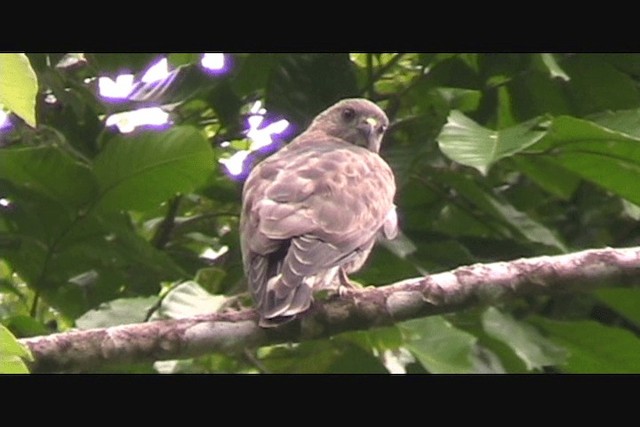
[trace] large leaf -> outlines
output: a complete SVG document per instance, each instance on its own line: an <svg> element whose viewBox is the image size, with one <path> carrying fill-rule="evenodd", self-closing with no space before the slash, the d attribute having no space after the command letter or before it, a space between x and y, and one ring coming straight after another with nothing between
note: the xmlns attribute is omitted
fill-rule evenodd
<svg viewBox="0 0 640 427"><path fill-rule="evenodd" d="M472 335L454 327L441 316L434 316L425 318L402 322L399 327L405 339L405 346L430 373L469 373L474 372L473 359L474 349L477 339Z"/></svg>
<svg viewBox="0 0 640 427"><path fill-rule="evenodd" d="M25 187L42 194L61 204L68 204L78 208L92 199L96 190L95 178L88 167L75 160L55 146L39 146L37 147L13 147L0 150L0 179L5 179L20 187Z"/></svg>
<svg viewBox="0 0 640 427"><path fill-rule="evenodd" d="M507 227L504 233L519 236L529 241L557 248L561 251L566 252L567 248L553 233L550 229L530 217L525 213L518 210L501 196L481 187L474 179L468 176L446 172L433 177L447 184L459 192L459 194L471 202L498 221L497 225L502 228Z"/></svg>
<svg viewBox="0 0 640 427"><path fill-rule="evenodd" d="M640 134L636 118L626 110L615 114L609 114L600 118L605 125L612 126L615 130L587 120L566 116L557 117L553 121L552 128L548 136L530 149L545 153L559 165L582 177L631 201L636 204L640 204L640 187L629 184L640 181ZM639 110L634 110L639 115Z"/></svg>
<svg viewBox="0 0 640 427"><path fill-rule="evenodd" d="M146 320L147 313L159 299L155 296L144 297L120 299L101 304L97 309L93 309L76 319L76 326L81 329L102 328L125 324L140 323Z"/></svg>
<svg viewBox="0 0 640 427"><path fill-rule="evenodd" d="M344 340L315 340L302 342L298 344L264 347L258 350L258 357L267 372L274 373L386 373L384 366L373 354L363 349L355 343Z"/></svg>
<svg viewBox="0 0 640 427"><path fill-rule="evenodd" d="M180 284L167 293L163 299L157 311L153 314L152 319L161 318L169 318L176 319L214 312L218 310L226 300L226 297L219 295L212 295L204 289L197 283L192 281L188 281Z"/></svg>
<svg viewBox="0 0 640 427"><path fill-rule="evenodd" d="M233 74L232 86L235 92L242 96L244 96L260 90L264 91L266 85L272 69L278 64L278 55L274 54L253 53L239 58L235 57L240 63L238 67L237 72Z"/></svg>
<svg viewBox="0 0 640 427"><path fill-rule="evenodd" d="M127 72L134 73L141 71L151 65L155 59L161 56L157 53L129 53L125 54L119 53L95 53L87 55L90 61L91 62L102 71L110 74Z"/></svg>
<svg viewBox="0 0 640 427"><path fill-rule="evenodd" d="M569 322L553 321L542 317L531 320L537 325L544 329L549 335L550 339L566 348L570 354L566 364L561 368L567 372L580 373L640 373L640 339L631 332L618 328L605 326L597 322L591 321L579 321Z"/></svg>
<svg viewBox="0 0 640 427"><path fill-rule="evenodd" d="M568 58L562 63L563 69L571 78L567 85L567 89L573 102L576 115L584 115L609 110L617 110L637 107L640 102L640 96L637 85L632 76L622 72L598 55L592 54L578 54Z"/></svg>
<svg viewBox="0 0 640 427"><path fill-rule="evenodd" d="M287 116L290 121L301 127L306 126L315 115L335 102L342 98L356 96L358 90L353 66L347 53L331 54L316 54L290 54L281 56L277 65L270 71L269 80L266 87L266 108Z"/></svg>
<svg viewBox="0 0 640 427"><path fill-rule="evenodd" d="M541 156L515 156L511 159L514 163L515 167L528 176L533 181L545 190L552 194L565 200L569 200L576 190L581 181L580 177L574 173L560 166L551 159Z"/></svg>
<svg viewBox="0 0 640 427"><path fill-rule="evenodd" d="M0 324L0 374L5 373L28 373L29 371L24 362L24 360L32 361L33 358L29 350L23 345L19 343L7 328Z"/></svg>
<svg viewBox="0 0 640 427"><path fill-rule="evenodd" d="M534 144L544 136L546 131L541 125L544 119L540 117L508 128L496 131L481 126L457 110L452 110L445 125L437 139L441 150L451 159L462 164L479 170L482 174L486 174L491 166L501 159L517 153Z"/></svg>
<svg viewBox="0 0 640 427"><path fill-rule="evenodd" d="M552 78L559 78L564 81L568 81L571 79L562 68L561 68L553 54L547 53L541 53L540 57L544 65L547 69L549 73Z"/></svg>
<svg viewBox="0 0 640 427"><path fill-rule="evenodd" d="M636 325L640 326L640 289L614 288L605 288L597 291L596 294L605 304Z"/></svg>
<svg viewBox="0 0 640 427"><path fill-rule="evenodd" d="M24 120L28 124L34 128L36 125L35 108L36 102L36 96L38 88L37 76L33 70L26 55L15 53L2 53L0 56L0 103Z"/></svg>
<svg viewBox="0 0 640 427"><path fill-rule="evenodd" d="M201 132L193 128L179 126L165 132L154 132L150 131L131 136L118 136L108 141L107 146L95 160L95 171L100 189L100 207L109 210L143 210L157 205L178 193L188 193L204 182L213 169L214 164L213 151Z"/></svg>
<svg viewBox="0 0 640 427"><path fill-rule="evenodd" d="M565 362L567 355L565 350L559 347L543 336L531 326L525 323L518 321L508 314L501 312L495 308L491 307L485 311L482 317L483 326L486 332L491 336L502 341L512 349L525 363L528 370L540 369L546 366L551 366L563 364Z"/></svg>

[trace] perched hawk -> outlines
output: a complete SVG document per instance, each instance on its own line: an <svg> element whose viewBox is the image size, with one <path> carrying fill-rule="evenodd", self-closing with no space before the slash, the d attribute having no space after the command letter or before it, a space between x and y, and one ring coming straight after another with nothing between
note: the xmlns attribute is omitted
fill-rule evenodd
<svg viewBox="0 0 640 427"><path fill-rule="evenodd" d="M397 234L397 219L393 200L396 188L392 170L378 154L382 138L389 121L385 114L376 104L364 99L344 99L319 114L307 129L286 146L257 165L250 174L243 188L243 204L240 222L241 246L245 273L260 316L260 326L265 327L275 326L292 319L309 308L312 301L312 291L331 286L350 286L347 274L362 268L379 233L392 240Z"/></svg>

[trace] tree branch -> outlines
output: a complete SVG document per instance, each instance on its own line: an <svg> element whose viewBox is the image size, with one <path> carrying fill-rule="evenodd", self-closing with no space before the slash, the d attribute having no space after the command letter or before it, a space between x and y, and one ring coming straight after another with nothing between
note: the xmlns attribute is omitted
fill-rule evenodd
<svg viewBox="0 0 640 427"><path fill-rule="evenodd" d="M342 332L388 325L404 320L458 311L471 306L486 305L528 295L579 292L613 284L640 283L640 247L621 249L604 248L557 256L547 256L503 262L465 266L451 271L405 280L386 286L361 290L347 290L343 296L316 300L309 314L302 319L273 329L263 329L257 326L257 315L253 309L211 314L176 320L165 320L100 329L67 332L44 336L21 339L31 350L35 359L32 369L38 371L88 370L105 364L188 358L215 352L241 352L247 348L284 342L326 337Z"/></svg>

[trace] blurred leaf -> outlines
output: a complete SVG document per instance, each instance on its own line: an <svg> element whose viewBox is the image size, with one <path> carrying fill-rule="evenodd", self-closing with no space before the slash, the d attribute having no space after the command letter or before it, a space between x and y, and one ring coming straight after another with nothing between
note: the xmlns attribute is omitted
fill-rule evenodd
<svg viewBox="0 0 640 427"><path fill-rule="evenodd" d="M354 70L348 54L344 53L336 54L323 54L293 54L283 55L275 69L271 72L266 89L266 109L285 115L298 126L307 126L314 116L340 99L357 95L358 91Z"/></svg>
<svg viewBox="0 0 640 427"><path fill-rule="evenodd" d="M559 79L551 79L547 71L532 70L516 77L507 84L511 97L511 103L514 114L521 121L528 120L541 115L560 115L573 113L573 108L570 97L568 93L567 86L571 82L565 82Z"/></svg>
<svg viewBox="0 0 640 427"><path fill-rule="evenodd" d="M6 357L0 354L0 374L28 374L29 370L23 360L16 356L10 356Z"/></svg>
<svg viewBox="0 0 640 427"><path fill-rule="evenodd" d="M554 78L559 78L564 81L569 81L570 78L559 65L556 60L553 54L547 53L541 53L540 56L544 64L547 68L551 77Z"/></svg>
<svg viewBox="0 0 640 427"><path fill-rule="evenodd" d="M510 232L529 241L539 243L547 246L554 247L563 252L567 251L566 246L553 234L551 230L531 218L526 214L514 208L509 202L499 195L482 189L472 178L461 175L462 174L447 173L440 173L436 178L446 183L454 188L465 198L472 202L478 207L508 227Z"/></svg>
<svg viewBox="0 0 640 427"><path fill-rule="evenodd" d="M33 361L33 357L27 347L19 343L7 328L0 324L0 374L15 373L30 373L23 360Z"/></svg>
<svg viewBox="0 0 640 427"><path fill-rule="evenodd" d="M283 345L261 348L258 352L258 359L270 373L387 373L381 362L374 357L371 353L364 350L359 346L348 341L314 340L291 345Z"/></svg>
<svg viewBox="0 0 640 427"><path fill-rule="evenodd" d="M516 168L525 174L533 181L546 191L564 200L569 200L580 184L580 179L577 175L558 165L552 160L545 157L520 155L511 158Z"/></svg>
<svg viewBox="0 0 640 427"><path fill-rule="evenodd" d="M196 282L204 287L203 288L212 294L222 293L223 286L223 282L227 275L227 273L223 268L213 267L200 269L196 274L195 281Z"/></svg>
<svg viewBox="0 0 640 427"><path fill-rule="evenodd" d="M640 373L640 360L638 356L640 352L640 340L631 332L618 328L605 326L593 321L556 321L538 317L530 320L547 332L550 339L568 350L570 354L566 364L561 367L564 371L574 373Z"/></svg>
<svg viewBox="0 0 640 427"><path fill-rule="evenodd" d="M0 103L24 120L31 127L36 127L36 119L35 110L38 85L37 77L26 55L17 53L2 53L0 56Z"/></svg>
<svg viewBox="0 0 640 427"><path fill-rule="evenodd" d="M595 123L600 126L611 130L619 132L634 138L640 138L640 109L632 109L630 110L605 111L601 113L593 115L589 117L590 121Z"/></svg>
<svg viewBox="0 0 640 427"><path fill-rule="evenodd" d="M482 319L485 331L491 336L502 341L510 347L525 363L528 370L540 369L546 366L562 365L566 360L567 355L565 350L559 347L541 335L531 326L523 322L518 321L508 314L504 313L493 307L489 307L485 312Z"/></svg>
<svg viewBox="0 0 640 427"><path fill-rule="evenodd" d="M598 55L586 54L576 54L563 61L563 69L571 78L570 83L567 87L569 93L577 115L585 115L610 110L615 110L635 108L640 104L640 96L635 81L628 75L618 70L610 64L600 59Z"/></svg>
<svg viewBox="0 0 640 427"><path fill-rule="evenodd" d="M214 159L212 150L202 133L193 128L179 126L164 132L145 132L127 137L121 136L114 137L96 159L94 168L100 189L100 206L104 209L113 210L128 209L141 210L150 208L166 200L177 193L191 191L204 182L211 172Z"/></svg>
<svg viewBox="0 0 640 427"><path fill-rule="evenodd" d="M191 281L187 281L180 284L167 293L153 317L177 319L215 312L220 308L227 298L221 295L212 295L195 282Z"/></svg>
<svg viewBox="0 0 640 427"><path fill-rule="evenodd" d="M68 204L74 207L79 207L91 200L97 188L95 179L90 169L85 165L79 163L55 146L48 146L30 147L18 146L0 150L0 179L5 179L18 185L38 192L62 204Z"/></svg>
<svg viewBox="0 0 640 427"><path fill-rule="evenodd" d="M624 210L624 214L630 218L636 221L640 220L640 206L637 205L630 202L626 200L622 200L623 208Z"/></svg>
<svg viewBox="0 0 640 427"><path fill-rule="evenodd" d="M376 245L366 263L364 268L351 276L349 276L365 285L381 285L414 276L417 272L411 261L392 255L392 253L381 245Z"/></svg>
<svg viewBox="0 0 640 427"><path fill-rule="evenodd" d="M604 288L598 290L595 292L599 299L628 320L640 327L640 289L614 288Z"/></svg>
<svg viewBox="0 0 640 427"><path fill-rule="evenodd" d="M475 373L486 374L499 374L506 373L505 368L497 354L488 348L480 345L475 345L473 354L472 355L472 360L473 370Z"/></svg>
<svg viewBox="0 0 640 427"><path fill-rule="evenodd" d="M472 335L455 328L441 316L433 316L425 318L407 321L398 325L405 339L405 345L430 373L469 373L474 372L472 361L472 357L477 339Z"/></svg>
<svg viewBox="0 0 640 427"><path fill-rule="evenodd" d="M201 58L202 54L194 53L171 53L167 55L167 57L169 63L176 67L183 65L191 64L199 62L200 58Z"/></svg>
<svg viewBox="0 0 640 427"><path fill-rule="evenodd" d="M242 96L246 96L255 92L259 93L264 90L271 75L272 71L277 64L281 55L277 54L252 53L247 55L242 61L237 72L233 77L232 86L235 92Z"/></svg>
<svg viewBox="0 0 640 427"><path fill-rule="evenodd" d="M450 110L457 110L463 112L470 112L474 111L478 108L482 94L477 90L459 88L441 87L437 89L443 97L449 104Z"/></svg>
<svg viewBox="0 0 640 427"><path fill-rule="evenodd" d="M418 250L415 257L421 261L429 261L443 268L454 268L464 264L471 264L478 261L463 244L456 240L452 239L443 240L439 238L428 241L422 241L418 242Z"/></svg>
<svg viewBox="0 0 640 427"><path fill-rule="evenodd" d="M551 130L545 138L531 148L537 150L543 150L559 165L586 179L627 199L636 204L640 204L640 190L637 186L628 184L640 180L640 136L636 137L616 130L611 130L593 122L566 116L554 118ZM621 112L616 127L623 128L629 131L633 131L632 125L627 119L631 118L628 112ZM617 119L609 114L605 122L610 124Z"/></svg>
<svg viewBox="0 0 640 427"><path fill-rule="evenodd" d="M7 318L4 322L7 327L16 335L20 337L28 337L40 335L45 335L51 332L43 323L27 315L15 315Z"/></svg>
<svg viewBox="0 0 640 427"><path fill-rule="evenodd" d="M397 326L390 326L392 327L377 328L365 331L356 331L340 334L338 339L351 341L359 345L365 350L369 351L373 348L379 352L390 349L395 349L399 347L403 344L403 339Z"/></svg>
<svg viewBox="0 0 640 427"><path fill-rule="evenodd" d="M453 204L443 207L439 216L431 225L434 231L441 232L453 237L465 236L484 237L488 237L494 234L495 230L491 226L467 211Z"/></svg>
<svg viewBox="0 0 640 427"><path fill-rule="evenodd" d="M141 323L145 321L149 310L158 300L157 296L150 297L126 298L116 300L101 304L97 309L91 310L76 319L76 326L81 329L104 328L126 324Z"/></svg>
<svg viewBox="0 0 640 427"><path fill-rule="evenodd" d="M30 352L28 348L18 342L8 329L4 326L0 324L0 355L5 357L10 356L17 356L21 358L29 360L33 360Z"/></svg>
<svg viewBox="0 0 640 427"><path fill-rule="evenodd" d="M453 110L450 114L448 120L437 139L441 150L451 159L466 166L473 167L485 175L491 166L501 159L517 153L534 144L544 136L546 132L542 126L544 118L537 118L503 130L494 131L479 125L459 111Z"/></svg>
<svg viewBox="0 0 640 427"><path fill-rule="evenodd" d="M400 231L396 237L392 240L382 239L378 242L388 250L400 258L405 258L415 252L417 248L413 242L402 232Z"/></svg>
<svg viewBox="0 0 640 427"><path fill-rule="evenodd" d="M153 65L154 60L159 59L161 55L157 53L103 53L95 54L86 55L94 64L96 68L109 75L129 73L137 73Z"/></svg>

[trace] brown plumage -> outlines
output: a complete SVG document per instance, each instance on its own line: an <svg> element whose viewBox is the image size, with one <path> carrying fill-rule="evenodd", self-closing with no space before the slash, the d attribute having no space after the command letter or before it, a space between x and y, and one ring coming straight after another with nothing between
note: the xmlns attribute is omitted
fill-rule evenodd
<svg viewBox="0 0 640 427"><path fill-rule="evenodd" d="M307 129L284 148L261 162L251 172L244 186L240 226L241 244L245 273L260 316L260 325L264 327L274 326L292 319L309 308L314 290L337 285L348 285L347 274L359 270L366 260L379 234L391 239L398 233L394 203L395 185L393 173L387 164L378 154L381 140L388 123L385 113L373 103L364 99L345 99L319 114Z"/></svg>

